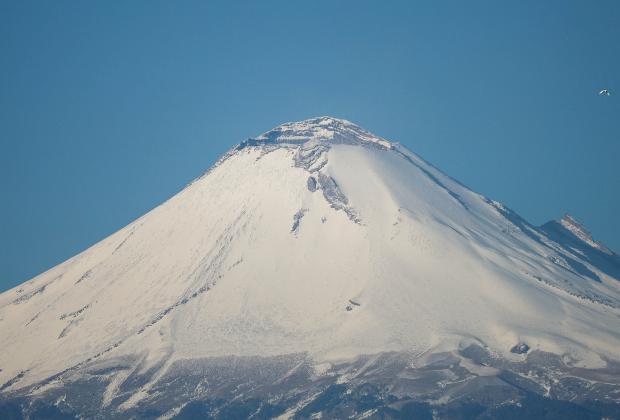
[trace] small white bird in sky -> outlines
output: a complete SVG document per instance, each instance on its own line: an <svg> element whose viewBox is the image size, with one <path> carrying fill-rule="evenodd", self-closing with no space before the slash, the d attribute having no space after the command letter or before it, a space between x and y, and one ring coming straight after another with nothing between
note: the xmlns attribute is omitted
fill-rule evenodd
<svg viewBox="0 0 620 420"><path fill-rule="evenodd" d="M610 92L608 89L604 89L599 92L599 95L604 96L610 96L611 93Z"/></svg>

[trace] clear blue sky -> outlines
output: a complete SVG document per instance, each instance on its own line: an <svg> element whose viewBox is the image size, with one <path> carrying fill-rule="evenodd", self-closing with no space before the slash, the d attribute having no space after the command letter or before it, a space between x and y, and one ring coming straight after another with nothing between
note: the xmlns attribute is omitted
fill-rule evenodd
<svg viewBox="0 0 620 420"><path fill-rule="evenodd" d="M598 239L620 252L620 1L531 0L514 2L482 1L309 1L134 1L128 2L0 1L0 290L12 287L78 253L164 201L209 167L231 145L283 122L324 115L349 119L384 137L400 142L473 189L506 204L536 225L569 212L584 222ZM600 98L597 91L608 87L617 94Z"/></svg>

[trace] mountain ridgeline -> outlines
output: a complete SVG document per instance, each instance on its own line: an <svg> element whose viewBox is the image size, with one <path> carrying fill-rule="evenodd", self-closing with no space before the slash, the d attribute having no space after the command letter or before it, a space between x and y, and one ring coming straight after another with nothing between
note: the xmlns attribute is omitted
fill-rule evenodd
<svg viewBox="0 0 620 420"><path fill-rule="evenodd" d="M235 146L210 169L169 200L87 250L0 296L0 418L467 418L620 418L620 257L595 239L570 215L537 228L500 203L472 191L399 144L383 139L345 120L325 117L284 124Z"/></svg>

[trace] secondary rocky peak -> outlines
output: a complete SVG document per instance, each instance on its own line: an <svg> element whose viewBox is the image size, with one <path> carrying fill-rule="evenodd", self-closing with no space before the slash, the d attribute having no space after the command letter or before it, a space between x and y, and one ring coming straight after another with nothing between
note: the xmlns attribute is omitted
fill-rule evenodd
<svg viewBox="0 0 620 420"><path fill-rule="evenodd" d="M578 231L586 235L590 236L590 234L582 223L572 216L567 213L560 219L560 223L567 228Z"/></svg>
<svg viewBox="0 0 620 420"><path fill-rule="evenodd" d="M610 252L606 247L594 240L591 234L582 223L569 214L567 212L558 222L567 230L575 236L592 247L600 250L604 252L608 253Z"/></svg>

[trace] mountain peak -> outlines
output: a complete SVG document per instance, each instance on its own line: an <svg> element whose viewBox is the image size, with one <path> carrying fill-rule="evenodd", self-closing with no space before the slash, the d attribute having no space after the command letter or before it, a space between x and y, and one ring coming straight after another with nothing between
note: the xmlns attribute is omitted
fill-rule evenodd
<svg viewBox="0 0 620 420"><path fill-rule="evenodd" d="M610 252L606 247L594 240L591 234L584 225L572 216L570 214L566 213L558 222L567 230L575 236L592 247L600 250L604 252L608 253Z"/></svg>
<svg viewBox="0 0 620 420"><path fill-rule="evenodd" d="M464 398L505 406L536 391L574 401L575 395L587 395L600 401L618 397L608 383L620 383L616 369L620 339L620 259L591 248L577 236L593 242L588 232L569 215L538 230L505 207L464 187L407 149L378 137L348 121L324 117L283 124L230 150L208 172L161 205L75 257L0 296L0 414L24 409L24 419L55 412L43 411L43 403L72 417L143 418L148 413L164 417L231 417L233 413L310 418L326 398L344 401L323 417L362 416L376 416L415 401L438 401L460 407ZM358 404L349 395L370 396ZM383 394L384 389L397 389L397 394Z"/></svg>
<svg viewBox="0 0 620 420"><path fill-rule="evenodd" d="M349 144L369 144L388 149L392 149L392 143L385 139L375 135L353 123L347 120L326 116L322 116L295 122L290 122L282 124L266 132L255 138L250 139L243 145L276 144L301 144L309 142L324 143L322 142Z"/></svg>

